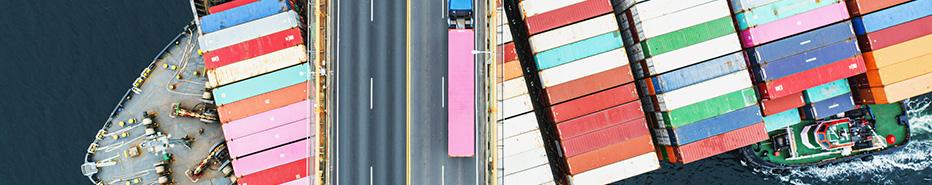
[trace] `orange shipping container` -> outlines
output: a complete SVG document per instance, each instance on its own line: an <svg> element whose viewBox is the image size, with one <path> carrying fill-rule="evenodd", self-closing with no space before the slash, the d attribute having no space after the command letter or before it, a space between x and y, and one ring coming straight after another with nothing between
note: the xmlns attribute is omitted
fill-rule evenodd
<svg viewBox="0 0 932 185"><path fill-rule="evenodd" d="M227 104L218 107L218 111L221 123L225 123L278 108L308 99L310 90L308 91L311 87L308 82L303 82L291 86L263 94Z"/></svg>
<svg viewBox="0 0 932 185"><path fill-rule="evenodd" d="M909 59L909 60L881 68L877 70L868 70L867 75L869 84L874 87L888 85L932 72L932 53L926 53L928 54L915 58Z"/></svg>
<svg viewBox="0 0 932 185"><path fill-rule="evenodd" d="M932 52L932 35L927 35L922 37L894 45L870 52L865 52L864 55L865 62L867 69L871 70L871 69L875 70L913 58L921 56Z"/></svg>
<svg viewBox="0 0 932 185"><path fill-rule="evenodd" d="M896 102L912 97L924 94L932 91L932 73L928 73L923 75L881 87L859 87L859 102L863 103L884 104Z"/></svg>
<svg viewBox="0 0 932 185"><path fill-rule="evenodd" d="M575 175L584 172L603 166L634 157L655 151L654 149L650 133L636 138L631 139L608 146L572 157L566 159L571 175Z"/></svg>
<svg viewBox="0 0 932 185"><path fill-rule="evenodd" d="M503 66L504 70L504 77L503 81L505 81L513 79L518 77L523 76L523 75L519 61L515 60L513 61L506 61Z"/></svg>

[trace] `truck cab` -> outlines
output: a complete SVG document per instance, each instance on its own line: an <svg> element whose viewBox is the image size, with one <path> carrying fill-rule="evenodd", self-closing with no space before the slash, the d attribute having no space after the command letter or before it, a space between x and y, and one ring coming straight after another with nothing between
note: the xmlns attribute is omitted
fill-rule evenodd
<svg viewBox="0 0 932 185"><path fill-rule="evenodd" d="M474 7L473 0L448 0L448 28L453 29L469 29L473 28Z"/></svg>

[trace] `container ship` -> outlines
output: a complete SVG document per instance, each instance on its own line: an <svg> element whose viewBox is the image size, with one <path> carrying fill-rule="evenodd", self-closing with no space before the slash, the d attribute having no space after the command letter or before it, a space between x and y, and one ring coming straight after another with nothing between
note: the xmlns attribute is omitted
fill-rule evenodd
<svg viewBox="0 0 932 185"><path fill-rule="evenodd" d="M661 168L660 163L687 164L727 152L740 153L744 161L757 168L782 169L839 162L854 159L869 159L871 155L892 152L909 141L911 133L899 101L932 92L932 44L926 41L932 33L927 20L932 12L931 0L864 1L860 0L803 1L793 0L577 0L567 1L526 0L502 1L501 35L499 64L503 66L498 81L503 112L500 116L505 149L502 181L541 184L607 184ZM545 171L547 165L552 176L539 178ZM534 159L515 162L508 158Z"/></svg>

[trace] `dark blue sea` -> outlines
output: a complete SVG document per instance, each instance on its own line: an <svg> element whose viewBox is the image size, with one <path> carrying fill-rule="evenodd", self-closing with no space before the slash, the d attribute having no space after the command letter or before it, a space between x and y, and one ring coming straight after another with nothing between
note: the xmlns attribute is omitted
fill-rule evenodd
<svg viewBox="0 0 932 185"><path fill-rule="evenodd" d="M64 1L38 0L0 0L0 98L0 163L0 185L90 184L78 169L88 145L110 112L142 68L149 64L153 56L192 19L188 1L174 0L107 1L99 0ZM795 171L780 175L757 171L743 166L732 153L681 166L666 166L660 170L626 180L620 184L868 184L932 184L932 121L931 96L909 100L906 104L912 109L909 113L914 127L915 140L900 152L875 157L873 161L861 161Z"/></svg>

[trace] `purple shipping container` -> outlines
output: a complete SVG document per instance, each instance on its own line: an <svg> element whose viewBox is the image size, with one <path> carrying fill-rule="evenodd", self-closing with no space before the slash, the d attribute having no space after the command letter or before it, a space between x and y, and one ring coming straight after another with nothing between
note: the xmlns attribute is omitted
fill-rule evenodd
<svg viewBox="0 0 932 185"><path fill-rule="evenodd" d="M310 113L309 106L310 108L309 101L307 100L296 103L290 105L237 120L232 121L221 126L226 140L233 140L271 128L280 126L282 125L307 119Z"/></svg>

